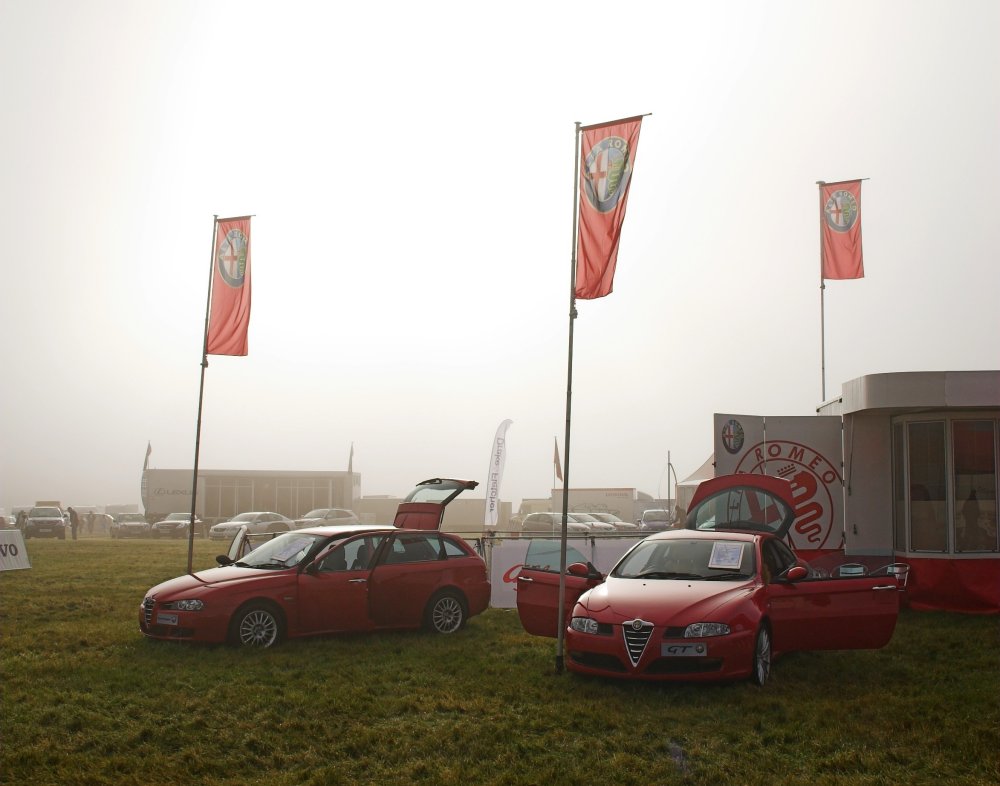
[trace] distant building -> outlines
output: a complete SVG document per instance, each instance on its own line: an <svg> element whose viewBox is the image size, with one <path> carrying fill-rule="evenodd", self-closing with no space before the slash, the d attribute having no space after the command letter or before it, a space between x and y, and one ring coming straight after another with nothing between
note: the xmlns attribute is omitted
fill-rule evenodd
<svg viewBox="0 0 1000 786"><path fill-rule="evenodd" d="M330 507L354 509L355 491L360 486L360 474L344 472L221 470L200 470L198 474L196 514L205 521L228 519L239 513L253 511L269 511L296 518L315 508ZM193 474L191 469L146 469L142 475L141 497L147 518L159 517L174 512L190 512Z"/></svg>

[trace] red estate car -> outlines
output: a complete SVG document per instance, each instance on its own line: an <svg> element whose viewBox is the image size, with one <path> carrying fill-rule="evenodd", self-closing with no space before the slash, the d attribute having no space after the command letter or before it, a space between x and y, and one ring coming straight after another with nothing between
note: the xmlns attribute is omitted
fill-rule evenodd
<svg viewBox="0 0 1000 786"><path fill-rule="evenodd" d="M569 565L565 579L566 668L577 673L641 680L717 680L749 677L762 686L769 677L772 658L789 651L880 648L890 641L898 617L900 584L892 565L883 569L885 575L822 575L796 556L783 539L796 515L791 484L782 478L746 474L718 477L700 484L692 501L685 529L656 533L633 546L605 578L586 562ZM530 634L556 637L559 566L532 565L530 554L518 577L517 604L522 624ZM553 562L551 552L540 561Z"/></svg>
<svg viewBox="0 0 1000 786"><path fill-rule="evenodd" d="M489 606L490 586L485 563L462 538L437 531L447 502L477 482L435 479L419 484L397 510L396 523L406 520L412 525L406 530L393 525L351 525L308 528L280 534L247 553L235 542L229 552L240 559L220 555L220 567L174 578L147 591L139 610L140 632L151 638L205 642L226 642L253 647L268 647L284 638L340 632L424 627L439 633L452 633Z"/></svg>

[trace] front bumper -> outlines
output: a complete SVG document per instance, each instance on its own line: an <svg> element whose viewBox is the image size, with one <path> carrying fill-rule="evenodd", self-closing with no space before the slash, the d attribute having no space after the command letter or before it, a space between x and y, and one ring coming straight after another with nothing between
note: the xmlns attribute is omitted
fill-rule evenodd
<svg viewBox="0 0 1000 786"><path fill-rule="evenodd" d="M196 612L188 612L170 609L165 611L155 599L146 597L140 605L138 619L140 632L147 637L160 640L187 641L210 643L223 643L226 639L229 615L225 613L212 613L204 609Z"/></svg>
<svg viewBox="0 0 1000 786"><path fill-rule="evenodd" d="M66 529L65 525L59 524L48 524L30 523L26 525L24 532L25 537L46 538L46 537L57 538L65 538Z"/></svg>
<svg viewBox="0 0 1000 786"><path fill-rule="evenodd" d="M632 664L626 646L622 625L615 624L610 635L586 634L570 629L566 631L566 662L568 670L584 674L632 680L663 681L712 681L744 678L751 674L752 664L754 630L734 632L724 636L705 638L684 638L681 631L655 626L636 664Z"/></svg>

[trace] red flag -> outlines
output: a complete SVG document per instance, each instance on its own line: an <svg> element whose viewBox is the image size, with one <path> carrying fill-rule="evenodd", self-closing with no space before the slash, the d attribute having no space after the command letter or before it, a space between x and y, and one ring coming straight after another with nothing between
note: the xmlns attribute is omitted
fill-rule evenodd
<svg viewBox="0 0 1000 786"><path fill-rule="evenodd" d="M558 480L563 481L563 476L562 472L557 439L555 440L554 455L554 471L556 476Z"/></svg>
<svg viewBox="0 0 1000 786"><path fill-rule="evenodd" d="M583 127L583 145L581 150L580 209L575 295L579 299L593 299L608 295L612 290L621 230L624 218L642 118L634 118Z"/></svg>
<svg viewBox="0 0 1000 786"><path fill-rule="evenodd" d="M821 191L822 279L855 279L864 277L862 246L860 203L861 180L820 185Z"/></svg>
<svg viewBox="0 0 1000 786"><path fill-rule="evenodd" d="M250 315L251 299L250 270L250 217L217 219L210 323L206 344L206 354L247 356L247 335Z"/></svg>

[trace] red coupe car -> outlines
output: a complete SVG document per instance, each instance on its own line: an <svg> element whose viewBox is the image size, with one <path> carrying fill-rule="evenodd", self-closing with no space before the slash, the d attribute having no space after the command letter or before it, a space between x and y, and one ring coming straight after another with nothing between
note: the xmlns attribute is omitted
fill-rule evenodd
<svg viewBox="0 0 1000 786"><path fill-rule="evenodd" d="M447 502L476 482L435 479L420 484L397 510L396 522L409 521L408 530L392 525L351 525L308 528L275 535L249 552L239 541L231 545L230 556L219 556L220 567L174 578L148 590L139 608L140 632L151 638L205 642L228 642L249 647L268 647L284 638L341 632L425 627L439 633L452 633L489 606L490 586L484 561L462 538L437 531Z"/></svg>
<svg viewBox="0 0 1000 786"><path fill-rule="evenodd" d="M762 686L770 675L772 658L789 651L880 648L889 642L897 622L901 585L892 565L877 576L851 570L823 576L797 557L783 539L796 515L791 484L782 478L744 474L715 478L701 484L692 500L685 528L650 535L628 551L606 577L584 561L569 565L565 576L566 668L577 673L641 680L717 680L749 677ZM529 633L556 637L559 572L550 551L533 566L530 554L517 579L517 605L522 624Z"/></svg>

